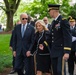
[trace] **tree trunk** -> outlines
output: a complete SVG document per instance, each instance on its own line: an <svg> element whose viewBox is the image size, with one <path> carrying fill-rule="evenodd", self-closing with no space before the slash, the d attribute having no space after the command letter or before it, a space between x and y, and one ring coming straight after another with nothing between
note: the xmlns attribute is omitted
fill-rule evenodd
<svg viewBox="0 0 76 75"><path fill-rule="evenodd" d="M6 27L7 25L6 30L7 31L8 31L12 30L13 26L13 14L11 10L10 12L8 12L6 13L7 17L7 22Z"/></svg>

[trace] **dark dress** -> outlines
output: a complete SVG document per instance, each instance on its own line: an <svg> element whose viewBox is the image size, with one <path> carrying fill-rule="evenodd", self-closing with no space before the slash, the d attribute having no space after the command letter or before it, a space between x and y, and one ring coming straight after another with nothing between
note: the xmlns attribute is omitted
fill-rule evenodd
<svg viewBox="0 0 76 75"><path fill-rule="evenodd" d="M37 51L37 56L36 54L37 58L36 56L37 67L37 71L41 71L44 72L49 73L51 68L50 69L51 66L50 52L49 54L50 49L48 48L49 47L45 45L47 44L44 43L45 40L48 44L49 45L50 45L49 38L50 40L50 36L49 33L51 32L47 31L43 31L42 33L37 32L35 35L34 45L32 50L34 51L32 52ZM42 50L39 49L39 44L43 44L44 45L44 49Z"/></svg>

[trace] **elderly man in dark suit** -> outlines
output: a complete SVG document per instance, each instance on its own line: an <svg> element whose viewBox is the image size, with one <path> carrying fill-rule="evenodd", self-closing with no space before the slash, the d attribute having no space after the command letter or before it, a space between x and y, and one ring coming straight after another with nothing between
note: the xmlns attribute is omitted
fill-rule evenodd
<svg viewBox="0 0 76 75"><path fill-rule="evenodd" d="M71 47L72 39L70 28L69 24L67 20L63 18L59 12L59 9L60 5L52 4L50 4L48 5L49 9L49 13L52 18L54 18L54 21L53 19L51 26L52 24L51 31L52 38L51 53L51 58L53 73L53 75L66 75L64 67L65 69L65 66L64 65L66 60L68 60L70 51L71 51Z"/></svg>
<svg viewBox="0 0 76 75"><path fill-rule="evenodd" d="M46 26L47 29L48 27L49 31L51 29L51 25L49 24L48 17L44 17L43 20Z"/></svg>
<svg viewBox="0 0 76 75"><path fill-rule="evenodd" d="M31 53L31 49L33 41L34 33L34 28L30 25L27 23L28 17L29 16L25 13L22 13L20 16L21 24L17 25L14 29L13 45L13 54L15 57L15 70L17 71L18 75L24 75L23 70L23 66L25 66L25 72L26 70L25 75L31 75L31 67L30 69L31 63L31 56L30 58Z"/></svg>

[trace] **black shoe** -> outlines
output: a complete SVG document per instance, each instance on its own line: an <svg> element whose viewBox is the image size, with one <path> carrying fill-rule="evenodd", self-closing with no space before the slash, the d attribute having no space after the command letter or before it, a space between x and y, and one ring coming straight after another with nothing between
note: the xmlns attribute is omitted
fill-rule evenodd
<svg viewBox="0 0 76 75"><path fill-rule="evenodd" d="M11 70L10 74L14 74L16 71L15 70Z"/></svg>

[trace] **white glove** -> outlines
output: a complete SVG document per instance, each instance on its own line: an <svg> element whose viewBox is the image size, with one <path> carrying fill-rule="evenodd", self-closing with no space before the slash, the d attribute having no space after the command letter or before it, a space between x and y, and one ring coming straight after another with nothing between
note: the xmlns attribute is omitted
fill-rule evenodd
<svg viewBox="0 0 76 75"><path fill-rule="evenodd" d="M72 42L76 41L76 37L72 36Z"/></svg>

